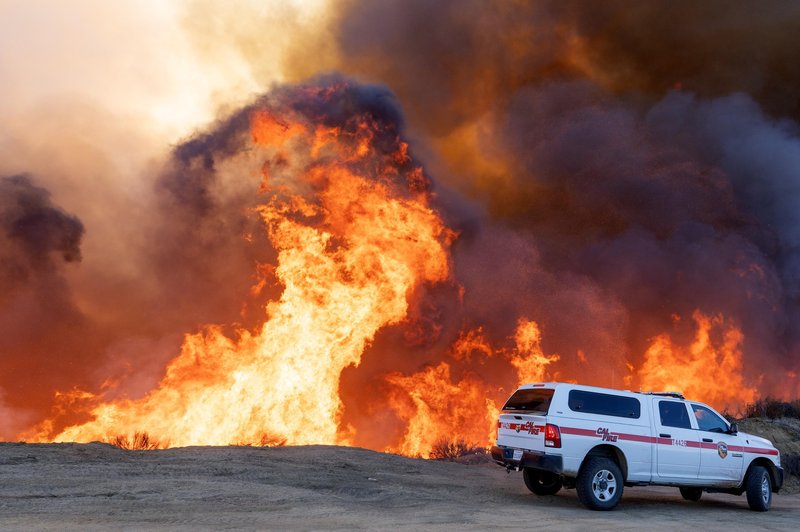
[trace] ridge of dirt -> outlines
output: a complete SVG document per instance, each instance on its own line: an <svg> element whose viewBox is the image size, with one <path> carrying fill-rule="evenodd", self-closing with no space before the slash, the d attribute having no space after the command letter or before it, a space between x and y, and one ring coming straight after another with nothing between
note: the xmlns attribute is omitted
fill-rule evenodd
<svg viewBox="0 0 800 532"><path fill-rule="evenodd" d="M779 418L775 419L763 418L747 418L736 422L740 431L756 435L770 440L781 453L782 463L786 474L783 489L784 493L800 493L800 476L790 474L786 467L787 458L791 455L800 455L800 420L792 418Z"/></svg>
<svg viewBox="0 0 800 532"><path fill-rule="evenodd" d="M780 418L776 419L760 418L747 418L736 422L740 431L749 433L769 439L783 454L796 453L800 453L800 420L791 418Z"/></svg>

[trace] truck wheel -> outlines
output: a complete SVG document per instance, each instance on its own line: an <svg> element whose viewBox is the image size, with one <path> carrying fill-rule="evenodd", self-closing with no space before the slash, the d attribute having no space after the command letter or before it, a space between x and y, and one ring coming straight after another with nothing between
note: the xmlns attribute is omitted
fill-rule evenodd
<svg viewBox="0 0 800 532"><path fill-rule="evenodd" d="M523 472L523 477L525 484L530 491L537 495L553 495L561 489L562 485L560 477L553 473L546 471L541 471L529 468L525 468Z"/></svg>
<svg viewBox="0 0 800 532"><path fill-rule="evenodd" d="M772 488L770 475L766 468L762 466L753 466L750 470L745 481L747 499L750 509L756 511L766 511L770 508L772 496Z"/></svg>
<svg viewBox="0 0 800 532"><path fill-rule="evenodd" d="M594 510L610 510L616 507L623 493L624 483L621 471L617 464L610 459L601 457L592 457L584 464L577 478L576 489L579 500L587 507Z"/></svg>
<svg viewBox="0 0 800 532"><path fill-rule="evenodd" d="M701 488L685 487L680 488L680 492L682 496L685 500L692 501L699 501L701 498L703 492Z"/></svg>

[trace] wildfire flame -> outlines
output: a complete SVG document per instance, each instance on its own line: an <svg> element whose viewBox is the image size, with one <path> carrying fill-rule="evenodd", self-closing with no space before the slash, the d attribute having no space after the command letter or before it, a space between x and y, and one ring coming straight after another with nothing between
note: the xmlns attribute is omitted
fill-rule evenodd
<svg viewBox="0 0 800 532"><path fill-rule="evenodd" d="M517 371L513 385L544 380L547 366L559 359L556 355L546 356L541 349L541 334L536 323L523 318L518 323L515 336L515 348L507 350L493 348L479 330L471 330L461 336L454 346L451 355L455 363L468 362L463 377L455 378L450 364L445 361L409 376L390 374L386 380L396 388L390 398L390 406L407 425L401 444L391 450L403 454L426 457L437 442L462 440L480 445L490 441L493 436L499 411L498 401L505 400L504 394L500 394L468 364L476 357L501 357Z"/></svg>
<svg viewBox="0 0 800 532"><path fill-rule="evenodd" d="M741 346L743 336L740 330L720 316L708 316L696 310L692 316L697 328L693 341L688 347L676 346L667 334L656 337L646 352L639 375L642 388L653 390L672 390L683 391L686 397L708 403L722 409L734 409L754 400L757 395L756 389L747 385L742 374L742 355Z"/></svg>
<svg viewBox="0 0 800 532"><path fill-rule="evenodd" d="M546 366L560 359L557 355L548 356L543 353L541 345L541 333L537 323L524 318L519 320L515 338L516 342L516 352L512 354L510 362L517 370L519 384L541 381L545 379L545 372Z"/></svg>
<svg viewBox="0 0 800 532"><path fill-rule="evenodd" d="M449 363L442 362L418 373L408 376L394 374L387 377L387 381L396 386L398 391L390 397L390 406L407 425L402 443L392 451L407 455L428 457L433 446L440 440L461 439L483 443L490 439L490 427L495 424L499 410L494 401L488 397L485 383L472 375L454 381Z"/></svg>
<svg viewBox="0 0 800 532"><path fill-rule="evenodd" d="M397 133L366 113L356 113L337 126L319 125L316 118L292 109L293 100L252 111L252 148L264 157L263 203L258 209L278 257L274 275L284 288L279 300L266 304L266 322L258 332L240 331L237 338L228 338L218 326L186 338L180 355L170 363L158 387L142 399L101 403L91 410L92 421L67 428L51 439L58 441L88 441L108 438L113 434L145 431L172 446L272 441L299 444L317 443L348 444L347 430L340 430L341 403L338 393L340 372L347 366L359 364L363 350L380 328L405 318L410 295L421 283L442 281L449 276L448 246L453 236L429 205L425 179L420 168L412 164ZM297 96L307 103L327 106L331 97L341 95L328 89L308 89Z"/></svg>
<svg viewBox="0 0 800 532"><path fill-rule="evenodd" d="M146 436L148 445L307 444L353 444L357 430L344 420L339 381L344 369L357 365L380 329L405 321L411 300L421 287L452 280L450 247L456 237L432 206L430 184L420 165L414 161L394 119L385 119L368 106L360 107L348 82L296 87L264 99L250 109L249 133L245 147L249 173L262 176L256 210L277 257L274 264L258 264L253 296L269 283L283 287L279 297L264 304L265 319L259 328L226 335L221 326L210 326L200 333L187 335L179 355L169 363L158 386L142 398L109 399L77 389L60 394L53 415L23 437L35 441L134 441ZM402 425L398 439L380 449L426 458L438 441L457 440L485 446L492 439L500 404L519 384L559 378L587 382L582 368L592 361L582 349L575 353L579 368L571 373L560 369L561 355L545 354L542 345L543 331L535 321L521 316L512 335L501 345L490 341L481 326L464 328L455 342L435 359L408 372L386 371L379 376L386 393L380 400ZM675 389L720 408L737 407L756 398L756 390L742 377L742 332L720 316L708 316L698 311L693 316L697 329L691 345L684 347L665 334L654 338L639 368L628 364L626 382L637 382L645 389ZM56 429L59 417L84 410L86 422Z"/></svg>

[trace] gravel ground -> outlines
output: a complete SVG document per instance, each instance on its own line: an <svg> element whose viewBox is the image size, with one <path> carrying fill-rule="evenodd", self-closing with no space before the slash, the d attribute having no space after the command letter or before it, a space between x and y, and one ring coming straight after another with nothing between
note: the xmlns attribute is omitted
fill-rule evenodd
<svg viewBox="0 0 800 532"><path fill-rule="evenodd" d="M563 490L555 496L538 497L527 492L519 473L509 474L494 464L468 465L412 459L360 449L326 446L267 448L235 447L198 447L152 451L124 451L106 444L32 444L2 443L0 451L0 530L95 530L122 529L209 530L232 529L368 529L459 530L514 529L554 525L559 530L674 530L679 529L718 530L742 529L797 530L800 494L775 494L772 509L766 513L749 512L745 497L705 493L699 503L684 502L675 488L626 488L620 507L611 512L592 512L581 507L573 490Z"/></svg>

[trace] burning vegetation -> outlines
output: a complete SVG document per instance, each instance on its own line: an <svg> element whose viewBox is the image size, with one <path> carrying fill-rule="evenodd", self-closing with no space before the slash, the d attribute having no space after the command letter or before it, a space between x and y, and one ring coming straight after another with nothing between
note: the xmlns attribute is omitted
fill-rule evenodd
<svg viewBox="0 0 800 532"><path fill-rule="evenodd" d="M561 380L632 389L674 389L733 413L769 394L784 399L797 397L800 362L800 192L800 135L797 111L778 97L783 52L765 47L777 65L757 88L707 77L701 65L672 65L663 58L675 49L634 32L644 22L661 20L657 9L644 7L613 18L614 4L474 2L476 11L493 16L464 18L442 3L389 1L377 12L372 3L342 3L333 23L338 55L310 68L344 72L281 85L175 147L153 183L154 199L141 219L141 250L118 272L121 282L70 281L88 227L31 177L17 174L0 179L0 391L0 436L35 441L111 441L124 448L200 445L354 445L415 456L448 459L490 442L501 403L521 382ZM742 20L757 25L747 39L782 33L767 8L754 21L728 5L722 18L735 29ZM737 63L712 45L696 56L732 73ZM622 39L635 33L655 60L643 62ZM687 31L700 25L688 3L682 7L687 23L673 31Z"/></svg>
<svg viewBox="0 0 800 532"><path fill-rule="evenodd" d="M154 450L167 447L166 444L151 439L148 433L144 432L135 432L132 436L124 435L118 435L108 440L110 444L125 450Z"/></svg>

